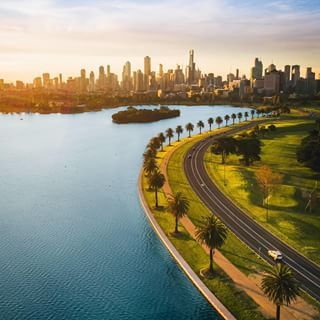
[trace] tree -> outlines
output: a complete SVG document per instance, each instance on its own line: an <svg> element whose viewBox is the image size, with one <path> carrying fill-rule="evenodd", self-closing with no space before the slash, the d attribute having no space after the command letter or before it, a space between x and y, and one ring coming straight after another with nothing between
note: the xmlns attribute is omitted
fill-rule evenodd
<svg viewBox="0 0 320 320"><path fill-rule="evenodd" d="M218 116L215 120L216 124L217 124L219 129L220 129L220 125L224 122L223 121L222 117Z"/></svg>
<svg viewBox="0 0 320 320"><path fill-rule="evenodd" d="M155 205L157 209L158 207L158 190L162 188L165 182L165 178L163 174L158 170L156 169L149 177L149 182L150 188L152 188L155 192Z"/></svg>
<svg viewBox="0 0 320 320"><path fill-rule="evenodd" d="M156 156L156 150L149 147L148 147L144 153L143 152L144 161L146 161L150 158L155 158Z"/></svg>
<svg viewBox="0 0 320 320"><path fill-rule="evenodd" d="M234 113L233 112L231 116L233 123L234 126L235 120L237 117L238 116Z"/></svg>
<svg viewBox="0 0 320 320"><path fill-rule="evenodd" d="M291 269L288 265L284 264L278 264L266 273L262 280L261 286L264 293L276 306L276 320L280 320L280 309L284 304L288 305L295 301L300 294L300 286L295 278Z"/></svg>
<svg viewBox="0 0 320 320"><path fill-rule="evenodd" d="M232 137L222 137L215 139L210 149L211 153L222 156L222 162L220 163L224 164L226 162L226 158L231 154L236 152L237 141Z"/></svg>
<svg viewBox="0 0 320 320"><path fill-rule="evenodd" d="M199 120L201 121L198 121L197 126L199 128L200 132L201 135L201 131L203 127L204 129L204 125L203 121Z"/></svg>
<svg viewBox="0 0 320 320"><path fill-rule="evenodd" d="M243 115L240 111L237 115L239 122L240 123L243 116Z"/></svg>
<svg viewBox="0 0 320 320"><path fill-rule="evenodd" d="M298 162L302 163L302 164L316 172L320 173L320 131L314 130L307 137L303 138L300 145L297 149L296 153Z"/></svg>
<svg viewBox="0 0 320 320"><path fill-rule="evenodd" d="M230 116L229 115L225 115L224 119L226 123L226 126L228 126L228 121L230 120Z"/></svg>
<svg viewBox="0 0 320 320"><path fill-rule="evenodd" d="M237 142L237 154L243 156L242 160L245 164L247 167L255 161L259 161L261 160L260 156L261 150L261 141L255 138L246 138L248 137L240 139Z"/></svg>
<svg viewBox="0 0 320 320"><path fill-rule="evenodd" d="M179 125L177 126L175 131L176 131L178 139L177 137L177 141L180 141L180 136L183 132L183 129L181 125Z"/></svg>
<svg viewBox="0 0 320 320"><path fill-rule="evenodd" d="M198 241L203 244L203 243L207 245L209 249L210 257L209 271L212 275L213 271L213 258L214 250L221 248L225 241L227 237L227 233L228 231L226 227L223 223L218 217L212 215L208 217L204 217L202 222L196 232L196 237Z"/></svg>
<svg viewBox="0 0 320 320"><path fill-rule="evenodd" d="M185 127L189 134L189 139L191 136L191 131L193 131L194 127L194 125L193 124L189 122Z"/></svg>
<svg viewBox="0 0 320 320"><path fill-rule="evenodd" d="M144 172L148 175L146 176L150 176L158 167L157 166L156 159L154 158L150 158L145 161L144 162L143 166Z"/></svg>
<svg viewBox="0 0 320 320"><path fill-rule="evenodd" d="M253 120L255 114L255 110L253 109L250 111L251 115L251 119Z"/></svg>
<svg viewBox="0 0 320 320"><path fill-rule="evenodd" d="M214 120L211 116L209 119L208 117L209 131L211 131L211 128L214 122Z"/></svg>
<svg viewBox="0 0 320 320"><path fill-rule="evenodd" d="M263 195L263 206L266 206L266 219L268 222L268 206L269 198L274 191L280 186L283 180L283 175L279 174L280 173L273 172L271 168L265 165L263 165L255 172L255 176L258 183L260 189Z"/></svg>
<svg viewBox="0 0 320 320"><path fill-rule="evenodd" d="M160 141L159 137L155 137L151 138L147 146L147 147L151 147L149 148L157 150L159 149L161 145L161 141Z"/></svg>
<svg viewBox="0 0 320 320"><path fill-rule="evenodd" d="M257 114L258 119L261 113L261 110L259 109L258 108L256 112Z"/></svg>
<svg viewBox="0 0 320 320"><path fill-rule="evenodd" d="M158 135L159 140L161 145L161 151L163 151L163 145L165 142L166 138L163 132L160 132Z"/></svg>
<svg viewBox="0 0 320 320"><path fill-rule="evenodd" d="M249 116L249 113L247 112L244 113L245 120L246 122Z"/></svg>
<svg viewBox="0 0 320 320"><path fill-rule="evenodd" d="M172 196L169 200L169 211L174 215L175 219L175 233L178 233L178 223L180 218L181 218L187 214L189 209L189 202L187 198L180 192L178 192Z"/></svg>
<svg viewBox="0 0 320 320"><path fill-rule="evenodd" d="M166 137L168 137L169 142L169 146L171 146L171 139L173 138L174 134L174 132L172 128L168 128L166 131Z"/></svg>

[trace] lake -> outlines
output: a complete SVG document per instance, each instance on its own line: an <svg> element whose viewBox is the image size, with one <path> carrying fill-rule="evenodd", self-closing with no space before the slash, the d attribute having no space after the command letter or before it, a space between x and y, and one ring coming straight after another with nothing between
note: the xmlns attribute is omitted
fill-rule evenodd
<svg viewBox="0 0 320 320"><path fill-rule="evenodd" d="M137 181L142 161L142 154L149 139L159 132L180 124L202 120L207 124L207 118L251 110L225 106L198 106L194 107L174 106L181 110L181 117L147 124L118 125L111 122L111 115L120 109L72 115L53 114L49 115L26 114L0 115L0 258L0 319L121 319L221 319L215 312L175 263L150 226L140 205L137 190Z"/></svg>

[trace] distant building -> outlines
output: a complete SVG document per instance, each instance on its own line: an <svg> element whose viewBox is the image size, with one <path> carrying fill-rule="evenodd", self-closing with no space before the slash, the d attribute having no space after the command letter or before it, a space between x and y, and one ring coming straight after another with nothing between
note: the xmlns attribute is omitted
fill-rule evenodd
<svg viewBox="0 0 320 320"><path fill-rule="evenodd" d="M254 65L255 66L251 68L251 77L250 75L251 80L256 79L261 79L263 75L263 66L262 61L261 61L257 58L255 58Z"/></svg>
<svg viewBox="0 0 320 320"><path fill-rule="evenodd" d="M297 83L300 78L300 66L298 65L293 65L292 68L292 72L291 79L293 87L295 87Z"/></svg>
<svg viewBox="0 0 320 320"><path fill-rule="evenodd" d="M36 77L33 81L33 87L36 89L42 88L42 78L40 77Z"/></svg>
<svg viewBox="0 0 320 320"><path fill-rule="evenodd" d="M42 79L43 81L43 86L45 89L49 89L50 87L50 74L48 73L43 73Z"/></svg>
<svg viewBox="0 0 320 320"><path fill-rule="evenodd" d="M95 75L93 71L90 72L89 81L89 92L94 92L95 90Z"/></svg>
<svg viewBox="0 0 320 320"><path fill-rule="evenodd" d="M149 79L151 74L151 58L149 56L145 56L147 57L144 57L144 82L144 90L149 90L150 83Z"/></svg>
<svg viewBox="0 0 320 320"><path fill-rule="evenodd" d="M280 72L276 71L277 70L272 70L272 71L266 74L264 80L264 90L266 95L278 95L280 92Z"/></svg>

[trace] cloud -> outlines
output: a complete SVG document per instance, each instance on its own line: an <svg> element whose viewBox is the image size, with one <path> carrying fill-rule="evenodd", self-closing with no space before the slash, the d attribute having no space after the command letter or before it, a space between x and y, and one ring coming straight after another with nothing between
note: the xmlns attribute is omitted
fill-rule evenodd
<svg viewBox="0 0 320 320"><path fill-rule="evenodd" d="M317 66L316 54L320 55L320 5L315 1L267 1L262 3L254 1L219 0L169 0L156 1L152 0L111 0L107 1L97 0L31 0L27 2L20 0L0 0L0 58L10 54L17 59L17 63L32 63L33 59L27 56L42 56L49 60L56 59L60 61L61 68L69 68L63 65L63 56L67 62L70 57L78 57L73 60L87 62L94 58L97 65L101 63L98 57L104 56L111 61L118 61L118 57L123 57L123 61L140 59L148 53L158 61L162 60L173 65L191 48L195 48L204 61L201 66L207 70L211 68L220 72L223 64L226 70L230 64L248 65L254 56L279 57L298 60L294 63L308 63ZM2 69L9 75L9 70L2 61ZM241 58L247 61L229 61L233 59L238 60ZM120 71L121 65L114 66Z"/></svg>

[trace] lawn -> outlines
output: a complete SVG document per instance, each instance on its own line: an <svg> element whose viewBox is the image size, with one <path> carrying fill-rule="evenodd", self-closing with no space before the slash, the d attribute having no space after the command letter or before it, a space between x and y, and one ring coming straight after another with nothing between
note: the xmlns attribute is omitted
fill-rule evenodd
<svg viewBox="0 0 320 320"><path fill-rule="evenodd" d="M268 133L266 137L262 139L263 144L261 157L262 161L251 167L246 167L240 164L238 156L230 156L227 161L226 170L226 188L223 183L224 171L220 156L211 155L208 149L205 157L206 167L209 173L223 191L245 211L265 227L306 256L320 265L320 207L319 202L313 213L305 212L308 192L314 188L316 179L315 173L297 162L295 152L302 138L308 134L314 127L314 121L292 118L282 122L273 122L278 129L273 133ZM283 184L271 197L269 201L269 218L266 222L266 210L262 205L262 196L255 178L255 170L262 165L267 165L284 176Z"/></svg>

